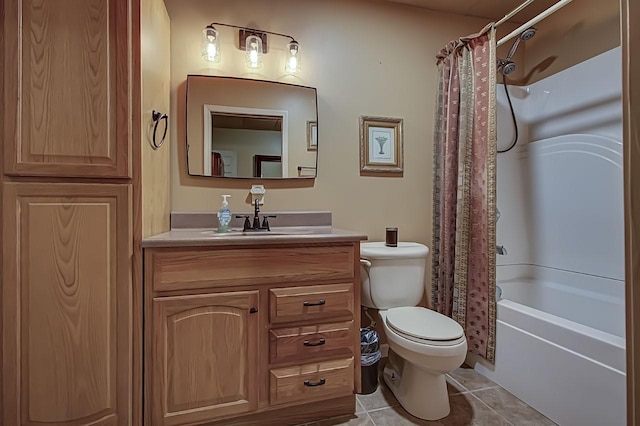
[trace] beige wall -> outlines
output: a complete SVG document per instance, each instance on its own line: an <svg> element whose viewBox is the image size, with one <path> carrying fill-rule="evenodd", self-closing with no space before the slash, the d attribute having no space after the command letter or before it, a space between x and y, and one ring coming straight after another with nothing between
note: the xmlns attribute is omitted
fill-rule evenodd
<svg viewBox="0 0 640 426"><path fill-rule="evenodd" d="M142 135L141 139L142 171L141 175L142 207L142 233L144 237L167 231L169 227L170 197L170 181L167 171L170 167L170 141L156 150L150 142L153 129L152 114L154 110L169 114L170 102L169 90L170 80L170 28L169 17L162 0L141 0L140 5L141 59L141 111ZM163 131L164 123L160 123L158 133Z"/></svg>
<svg viewBox="0 0 640 426"><path fill-rule="evenodd" d="M172 211L217 211L222 193L231 193L230 206L233 212L249 211L248 192L254 180L229 180L189 177L186 171L184 123L185 81L187 74L210 74L281 81L316 87L318 91L319 149L318 177L314 180L280 182L264 181L266 191L264 211L309 210L327 210L333 213L334 226L362 232L368 235L370 240L383 240L385 227L398 226L401 240L411 240L431 245L432 197L432 142L436 79L435 54L449 41L480 30L488 22L484 19L464 17L384 2L329 0L296 1L292 0L238 0L233 2L217 0L165 0L171 17L172 92ZM270 37L270 51L264 58L264 68L258 73L249 73L245 65L243 53L235 48L238 33L222 26L218 28L223 39L221 62L211 67L200 59L201 30L212 21L259 28L292 35L301 43L303 70L299 76L286 76L283 71L285 38ZM359 173L359 142L358 119L362 115L404 118L404 177L361 177ZM508 31L515 26L504 25L500 31Z"/></svg>
<svg viewBox="0 0 640 426"><path fill-rule="evenodd" d="M620 4L619 0L575 0L535 26L538 30L536 36L525 44L525 78L518 80L518 84L529 84L577 64L620 45L620 18L619 14Z"/></svg>

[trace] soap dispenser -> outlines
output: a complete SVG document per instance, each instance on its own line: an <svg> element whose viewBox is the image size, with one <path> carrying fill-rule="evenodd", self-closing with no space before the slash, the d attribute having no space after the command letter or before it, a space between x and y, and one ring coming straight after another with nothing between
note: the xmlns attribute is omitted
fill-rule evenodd
<svg viewBox="0 0 640 426"><path fill-rule="evenodd" d="M227 199L231 195L222 195L223 201L221 206L217 214L218 222L219 222L219 226L217 230L218 233L225 233L230 231L229 227L230 221L231 223L232 214L229 208Z"/></svg>

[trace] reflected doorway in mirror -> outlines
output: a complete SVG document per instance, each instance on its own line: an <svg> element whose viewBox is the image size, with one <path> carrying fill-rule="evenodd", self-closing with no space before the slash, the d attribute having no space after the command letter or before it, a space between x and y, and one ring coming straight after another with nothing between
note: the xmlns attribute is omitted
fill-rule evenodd
<svg viewBox="0 0 640 426"><path fill-rule="evenodd" d="M215 176L206 160L210 157L210 152L220 152L220 147L228 150L232 147L237 147L236 166L235 176L224 174L225 177L247 176L256 177L253 156L258 155L278 156L281 160L280 175L271 177L288 177L288 117L289 111L226 106L222 105L204 105L204 137L203 144L205 164L203 168L205 176Z"/></svg>

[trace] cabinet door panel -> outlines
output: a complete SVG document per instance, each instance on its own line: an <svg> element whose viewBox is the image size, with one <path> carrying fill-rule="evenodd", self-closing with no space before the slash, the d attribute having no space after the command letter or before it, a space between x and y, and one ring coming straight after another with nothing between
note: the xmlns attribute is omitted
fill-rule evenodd
<svg viewBox="0 0 640 426"><path fill-rule="evenodd" d="M203 421L257 409L258 392L257 373L258 315L250 313L250 308L258 306L258 291L155 298L153 302L153 358L149 361L154 364L151 388L153 406L151 423L155 425L172 425Z"/></svg>
<svg viewBox="0 0 640 426"><path fill-rule="evenodd" d="M4 425L37 425L54 423L60 425L125 425L130 423L131 391L130 383L132 374L130 359L131 341L130 319L131 243L129 211L130 199L129 185L52 184L6 183L4 189L4 204L3 314Z"/></svg>
<svg viewBox="0 0 640 426"><path fill-rule="evenodd" d="M5 173L16 175L93 176L129 177L129 133L128 126L130 113L129 88L129 37L128 20L129 0L15 0L5 2L4 31L5 57L15 59L4 62L5 98Z"/></svg>

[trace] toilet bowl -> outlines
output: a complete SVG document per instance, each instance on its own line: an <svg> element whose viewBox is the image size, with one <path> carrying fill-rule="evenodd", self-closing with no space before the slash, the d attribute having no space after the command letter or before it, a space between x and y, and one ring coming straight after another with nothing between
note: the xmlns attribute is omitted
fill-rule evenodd
<svg viewBox="0 0 640 426"><path fill-rule="evenodd" d="M424 420L437 420L447 416L450 410L445 374L458 368L464 361L468 345L462 327L452 319L429 309L416 306L421 300L424 293L424 275L428 247L417 243L399 243L397 247L386 247L383 243L361 243L362 272L362 302L365 307L377 308L390 347L389 358L383 375L385 382L403 407L411 414Z"/></svg>
<svg viewBox="0 0 640 426"><path fill-rule="evenodd" d="M390 357L383 376L385 381L400 403L408 412L416 417L427 420L436 420L446 417L450 412L450 407L445 374L458 368L464 361L467 350L467 343L461 326L449 318L428 309L419 307L410 308L393 308L387 311L381 311L380 315L390 348L400 359ZM407 333L390 320L398 310L415 309L406 319L412 318L421 321L435 320L438 325L430 329L438 331L436 339L433 333ZM425 330L429 329L428 322L423 322ZM448 324L443 320L451 320ZM410 325L418 325L412 321Z"/></svg>

